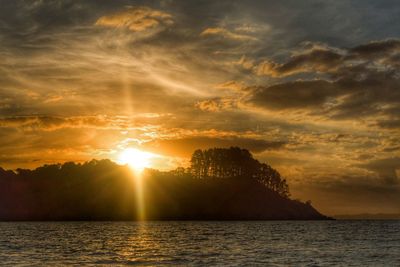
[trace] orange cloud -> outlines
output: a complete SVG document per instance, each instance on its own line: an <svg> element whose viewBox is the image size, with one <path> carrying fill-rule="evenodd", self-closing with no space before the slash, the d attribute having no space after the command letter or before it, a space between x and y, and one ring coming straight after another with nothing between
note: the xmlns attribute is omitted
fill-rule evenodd
<svg viewBox="0 0 400 267"><path fill-rule="evenodd" d="M257 38L247 35L235 33L231 31L224 28L218 27L210 27L212 28L207 28L199 35L204 36L221 36L224 38L240 41L252 41L257 40Z"/></svg>
<svg viewBox="0 0 400 267"><path fill-rule="evenodd" d="M283 77L299 73L310 72L329 72L334 70L342 63L343 59L342 55L330 50L318 48L304 53L292 56L288 61L282 64L277 63L269 60L261 62L255 69L256 73L259 75L268 75L274 77Z"/></svg>
<svg viewBox="0 0 400 267"><path fill-rule="evenodd" d="M203 111L216 112L224 110L231 110L235 108L237 104L235 99L227 98L218 98L216 99L206 100L197 102L195 105L198 108Z"/></svg>
<svg viewBox="0 0 400 267"><path fill-rule="evenodd" d="M148 7L131 7L127 9L113 14L100 17L96 22L95 25L100 26L120 28L126 28L134 32L141 32L149 29L153 29L159 27L164 27L173 24L172 15L165 12L159 10L155 10Z"/></svg>

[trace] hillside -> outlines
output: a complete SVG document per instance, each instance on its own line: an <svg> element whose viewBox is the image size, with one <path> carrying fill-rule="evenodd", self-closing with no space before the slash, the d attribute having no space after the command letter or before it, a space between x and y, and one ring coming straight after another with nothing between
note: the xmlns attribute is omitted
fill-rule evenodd
<svg viewBox="0 0 400 267"><path fill-rule="evenodd" d="M120 166L108 160L93 160L84 164L68 163L42 166L34 170L17 169L16 171L6 171L0 168L0 220L136 220L140 219L155 220L270 220L293 219L310 220L329 219L314 209L311 205L290 199L286 182L275 177L278 185L283 185L274 189L268 185L267 175L260 179L254 179L255 175L250 177L241 169L241 175L230 177L199 177L191 174L192 169L167 172L161 172L154 170L148 170L143 173L140 178L136 177L128 166ZM272 174L278 173L273 170Z"/></svg>

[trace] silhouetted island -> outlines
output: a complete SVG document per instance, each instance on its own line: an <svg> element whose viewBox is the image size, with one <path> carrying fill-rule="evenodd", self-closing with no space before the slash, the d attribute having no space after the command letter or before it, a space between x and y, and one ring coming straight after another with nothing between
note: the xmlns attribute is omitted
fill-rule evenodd
<svg viewBox="0 0 400 267"><path fill-rule="evenodd" d="M83 164L71 162L61 164L45 165L34 170L18 169L14 172L0 168L0 220L136 220L140 219L153 220L284 220L288 219L307 220L331 219L321 214L309 204L289 199L289 189L286 182L275 169L254 159L248 150L234 147L228 149L218 148L203 150L196 150L193 154L190 168L180 168L167 172L148 169L141 174L141 178L135 177L129 166L121 166L109 160L93 160Z"/></svg>

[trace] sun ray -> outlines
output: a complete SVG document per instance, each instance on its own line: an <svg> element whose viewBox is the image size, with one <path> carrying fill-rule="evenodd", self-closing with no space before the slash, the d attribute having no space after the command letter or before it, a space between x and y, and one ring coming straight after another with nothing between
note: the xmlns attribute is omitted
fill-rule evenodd
<svg viewBox="0 0 400 267"><path fill-rule="evenodd" d="M134 148L127 148L119 154L118 163L121 164L128 165L132 169L133 173L136 193L137 199L136 198L137 204L137 219L141 220L145 220L145 214L144 191L143 170L152 166L152 159L159 157L160 156L149 152L142 151L138 149Z"/></svg>

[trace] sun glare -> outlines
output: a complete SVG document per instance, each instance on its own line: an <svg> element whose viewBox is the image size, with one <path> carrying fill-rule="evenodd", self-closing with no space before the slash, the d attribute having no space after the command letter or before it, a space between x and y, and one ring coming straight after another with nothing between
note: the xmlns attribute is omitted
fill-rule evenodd
<svg viewBox="0 0 400 267"><path fill-rule="evenodd" d="M158 155L143 151L133 148L127 148L119 154L118 163L122 164L126 164L133 170L134 176L135 187L137 198L137 217L140 221L145 219L144 190L144 188L142 172L144 169L152 166L152 159L157 158Z"/></svg>
<svg viewBox="0 0 400 267"><path fill-rule="evenodd" d="M119 156L118 162L121 164L127 164L136 171L142 171L142 170L151 166L151 159L155 156L151 153L142 151L137 149L132 148L128 148L121 152Z"/></svg>

